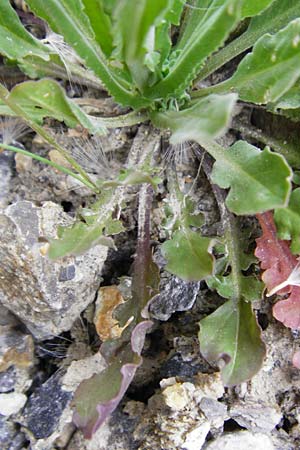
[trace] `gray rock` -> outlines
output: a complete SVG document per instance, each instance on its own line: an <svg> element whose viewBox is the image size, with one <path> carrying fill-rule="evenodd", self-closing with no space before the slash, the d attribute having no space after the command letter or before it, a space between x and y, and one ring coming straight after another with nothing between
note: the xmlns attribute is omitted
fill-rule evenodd
<svg viewBox="0 0 300 450"><path fill-rule="evenodd" d="M160 289L160 293L154 297L150 304L149 311L153 318L164 321L168 320L175 311L185 311L191 309L196 299L200 286L200 282L186 282L174 276L170 276L166 280L162 279Z"/></svg>
<svg viewBox="0 0 300 450"><path fill-rule="evenodd" d="M283 415L278 412L278 408L271 407L263 403L249 401L247 402L240 402L230 408L230 417L236 421L239 425L250 430L254 432L259 432L268 433L272 431L280 421Z"/></svg>
<svg viewBox="0 0 300 450"><path fill-rule="evenodd" d="M7 206L7 201L8 195L10 188L10 182L13 174L14 158L14 154L11 152L5 151L0 154L0 208L3 208Z"/></svg>
<svg viewBox="0 0 300 450"><path fill-rule="evenodd" d="M67 225L72 223L73 219L63 212L61 207L51 202L47 202L41 207L36 207L32 202L22 201L9 206L0 217L0 235L3 236L0 246L0 302L10 310L24 323L37 339L48 338L70 329L74 321L87 306L93 301L101 280L100 275L107 253L107 247L98 246L77 257L66 257L58 261L50 261L45 254L45 239L56 237L56 230L58 225Z"/></svg>

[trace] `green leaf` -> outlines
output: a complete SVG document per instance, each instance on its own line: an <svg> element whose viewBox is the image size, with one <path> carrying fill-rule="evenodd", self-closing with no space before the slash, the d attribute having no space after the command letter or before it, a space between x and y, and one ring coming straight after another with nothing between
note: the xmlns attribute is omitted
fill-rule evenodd
<svg viewBox="0 0 300 450"><path fill-rule="evenodd" d="M48 48L26 31L19 19L18 15L12 7L9 0L1 0L0 29L0 53L10 59L14 59L19 60L28 55L37 55L45 60L49 60L50 52Z"/></svg>
<svg viewBox="0 0 300 450"><path fill-rule="evenodd" d="M52 30L62 35L67 43L74 48L76 52L84 62L87 68L93 71L102 81L110 92L119 103L132 106L138 108L148 103L140 96L135 96L131 91L131 85L119 74L118 70L110 66L106 57L96 40L94 38L94 33L88 17L84 11L84 6L81 0L46 0L27 0L28 5L35 14L48 22ZM99 17L96 15L95 20Z"/></svg>
<svg viewBox="0 0 300 450"><path fill-rule="evenodd" d="M262 282L253 276L245 276L241 275L240 279L241 295L242 298L247 301L255 301L261 299L264 286ZM216 276L208 278L206 281L207 284L210 289L215 289L221 297L229 299L234 297L234 291L233 280L231 274L227 276Z"/></svg>
<svg viewBox="0 0 300 450"><path fill-rule="evenodd" d="M113 47L112 33L111 24L109 16L105 13L103 5L103 0L81 0L84 6L84 10L88 17L95 36L95 40L96 40L100 47L107 57L111 54Z"/></svg>
<svg viewBox="0 0 300 450"><path fill-rule="evenodd" d="M82 209L80 217L85 221L77 221L70 227L59 227L58 232L58 238L49 240L50 244L48 255L51 259L55 259L69 255L79 255L96 245L102 245L116 249L113 240L106 235L111 234L117 234L124 231L123 227L120 221L112 218L113 213L120 200L120 191L110 189L103 192L98 200L88 208Z"/></svg>
<svg viewBox="0 0 300 450"><path fill-rule="evenodd" d="M269 6L274 0L254 0L248 1L250 0L245 0L243 1L242 10L242 18L250 17L255 16L259 14Z"/></svg>
<svg viewBox="0 0 300 450"><path fill-rule="evenodd" d="M217 184L223 188L231 188L226 200L226 204L229 210L239 215L249 215L269 210L274 208L283 207L287 205L291 189L291 184L292 172L285 160L282 156L271 152L267 147L262 151L255 147L243 141L238 141L226 151L216 144L203 144L206 149L214 156L217 161L214 165L211 177L213 183Z"/></svg>
<svg viewBox="0 0 300 450"><path fill-rule="evenodd" d="M167 261L166 270L187 281L197 281L202 280L211 274L213 269L213 257L208 253L211 241L211 238L203 237L198 233L186 228L175 232L171 240L166 241L161 248L163 256L165 257Z"/></svg>
<svg viewBox="0 0 300 450"><path fill-rule="evenodd" d="M217 95L213 94L199 100L192 106L184 110L178 112L174 111L169 111L162 113L153 113L151 118L156 126L170 129L173 133L171 139L171 143L180 143L189 140L199 141L203 138L208 139L212 139L221 136L227 129L235 103L237 98L235 94Z"/></svg>
<svg viewBox="0 0 300 450"><path fill-rule="evenodd" d="M153 0L150 2L147 0L121 0L114 14L115 19L114 30L118 38L119 53L122 59L129 68L133 79L141 92L148 83L151 71L145 64L145 57L150 63L150 54L156 50L155 39L156 27L166 22L166 16L171 7L174 2L169 0ZM163 39L161 35L160 41ZM151 59L153 62L153 54Z"/></svg>
<svg viewBox="0 0 300 450"><path fill-rule="evenodd" d="M277 233L279 238L285 240L292 240L291 247L290 245L291 251L295 254L300 254L300 188L296 188L292 193L290 199L289 205L285 208L276 209L274 216L277 228Z"/></svg>
<svg viewBox="0 0 300 450"><path fill-rule="evenodd" d="M224 47L218 52L210 58L208 62L199 73L197 80L202 80L226 63L253 46L261 37L267 33L275 33L289 24L292 20L300 17L300 4L299 0L276 0L271 3L271 5L260 14L252 18L247 31ZM247 2L251 6L253 2L245 0L245 6Z"/></svg>
<svg viewBox="0 0 300 450"><path fill-rule="evenodd" d="M177 96L177 97L187 89L194 78L197 72L204 63L208 56L222 46L231 31L239 21L240 17L240 0L212 0L202 20L197 23L183 48L174 48L174 54L169 56L172 63L166 76L154 86L145 91L145 95L155 99L164 99Z"/></svg>
<svg viewBox="0 0 300 450"><path fill-rule="evenodd" d="M109 241L103 234L103 225L97 224L90 226L82 222L78 222L70 228L63 228L60 232L60 239L50 240L50 245L48 255L50 259L55 259L69 255L80 255L96 245L108 245L109 247L113 247L113 241Z"/></svg>
<svg viewBox="0 0 300 450"><path fill-rule="evenodd" d="M63 90L56 81L49 79L45 79L37 81L28 81L15 86L9 95L9 99L21 107L30 114L31 119L40 125L45 117L52 117L60 121L64 121L68 126L73 128L80 124L93 133L105 133L105 127L101 125L101 121L96 123L75 104L72 100L68 98ZM1 114L6 114L15 115L11 110L0 102L0 110Z"/></svg>
<svg viewBox="0 0 300 450"><path fill-rule="evenodd" d="M212 314L200 321L200 330L199 335L200 347L202 355L210 362L223 360L225 364L221 369L222 378L225 386L237 385L250 379L261 367L265 354L265 346L261 340L259 327L257 323L250 303L240 302L236 305L233 301L228 301Z"/></svg>
<svg viewBox="0 0 300 450"><path fill-rule="evenodd" d="M264 104L275 101L291 88L300 76L300 18L290 23L288 26L274 35L264 35L255 45L252 52L246 55L238 67L232 78L223 83L223 87L238 92L239 96L242 100L248 101L259 104Z"/></svg>

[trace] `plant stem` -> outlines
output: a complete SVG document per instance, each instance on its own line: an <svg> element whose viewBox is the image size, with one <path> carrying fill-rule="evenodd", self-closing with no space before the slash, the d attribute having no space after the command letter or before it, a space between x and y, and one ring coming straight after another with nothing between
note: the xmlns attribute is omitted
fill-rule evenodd
<svg viewBox="0 0 300 450"><path fill-rule="evenodd" d="M0 148L11 151L31 157L31 158L41 162L55 168L56 169L68 175L69 175L78 180L85 185L94 191L96 191L95 190L94 186L89 183L89 182L85 180L79 175L73 172L67 168L60 165L52 161L23 149L9 145L0 143Z"/></svg>
<svg viewBox="0 0 300 450"><path fill-rule="evenodd" d="M137 112L133 111L129 113L115 117L96 117L89 115L90 120L96 124L100 121L100 125L103 125L108 128L116 128L135 125L149 120L148 114L144 112Z"/></svg>
<svg viewBox="0 0 300 450"><path fill-rule="evenodd" d="M23 118L32 129L36 132L47 142L55 148L58 152L62 154L67 161L72 165L74 169L78 171L82 178L88 182L93 187L95 191L99 191L97 185L92 181L88 175L74 159L61 147L51 135L44 130L42 126L39 125L31 119L30 115L21 107L11 100L9 91L0 83L0 97L7 106L18 116Z"/></svg>
<svg viewBox="0 0 300 450"><path fill-rule="evenodd" d="M224 229L225 238L228 254L228 258L230 262L233 291L232 299L236 307L241 298L241 263L240 259L241 249L239 244L240 240L236 217L227 209L225 203L226 191L211 183L211 187L218 205ZM202 160L202 167L209 181L211 173L213 162L212 158L207 154L205 154Z"/></svg>

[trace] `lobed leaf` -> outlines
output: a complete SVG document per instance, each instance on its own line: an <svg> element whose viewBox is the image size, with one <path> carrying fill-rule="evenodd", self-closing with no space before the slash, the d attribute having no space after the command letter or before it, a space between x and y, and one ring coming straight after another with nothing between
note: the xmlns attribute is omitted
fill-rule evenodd
<svg viewBox="0 0 300 450"><path fill-rule="evenodd" d="M45 117L51 117L64 122L70 127L74 128L79 124L93 133L97 132L102 134L105 130L105 126L101 125L101 121L95 122L86 114L70 99L66 95L64 91L56 81L49 79L44 79L37 81L27 81L15 86L9 95L9 99L21 107L30 114L31 119L40 125ZM4 115L15 115L6 105L0 103L0 113Z"/></svg>
<svg viewBox="0 0 300 450"><path fill-rule="evenodd" d="M239 384L249 379L258 371L262 364L265 354L265 346L261 340L260 334L260 329L258 325L250 303L240 301L237 305L234 301L230 300L220 307L216 311L200 321L199 341L202 355L210 362L214 362L222 360L224 365L221 369L222 378L225 385L228 386Z"/></svg>
<svg viewBox="0 0 300 450"><path fill-rule="evenodd" d="M200 235L200 234L187 228L184 228L175 232L171 240L166 241L161 248L163 256L166 258L167 262L165 269L186 281L200 281L211 275L213 268L213 259L209 252L209 250L211 239Z"/></svg>
<svg viewBox="0 0 300 450"><path fill-rule="evenodd" d="M277 234L280 239L288 240L292 240L290 248L293 254L300 254L300 188L296 188L292 193L290 198L289 205L285 208L276 209L274 215L275 222L277 227Z"/></svg>
<svg viewBox="0 0 300 450"><path fill-rule="evenodd" d="M224 83L225 87L239 93L240 99L259 104L265 104L270 102L274 102L278 99L294 85L300 75L300 18L294 20L286 27L273 35L266 34L258 40L251 53L247 54L239 65L236 71L232 77Z"/></svg>
<svg viewBox="0 0 300 450"><path fill-rule="evenodd" d="M300 17L300 4L298 0L274 0L268 8L258 15L254 16L251 20L247 31L229 43L211 57L208 62L203 68L198 75L198 81L205 78L226 63L253 46L261 37L267 33L275 33L287 25L293 20ZM244 8L248 7L252 9L252 1L246 1L244 3Z"/></svg>
<svg viewBox="0 0 300 450"><path fill-rule="evenodd" d="M262 297L263 285L255 276L247 276L241 275L240 280L241 296L244 300L249 301L254 301ZM234 288L233 281L231 273L230 275L224 276L219 275L208 278L206 281L207 284L210 289L216 289L218 293L221 297L229 299L234 297Z"/></svg>
<svg viewBox="0 0 300 450"><path fill-rule="evenodd" d="M113 241L103 236L103 224L99 224L89 225L82 222L78 222L71 227L61 229L59 239L50 240L50 246L48 252L48 257L51 259L55 259L70 255L80 255L96 245L104 245L114 247Z"/></svg>
<svg viewBox="0 0 300 450"><path fill-rule="evenodd" d="M223 188L231 188L226 200L226 204L231 211L239 215L248 215L280 207L286 206L288 201L291 189L291 182L292 172L285 160L282 156L271 152L267 147L262 151L255 147L243 141L238 141L226 151L222 151L215 145L213 146L207 145L206 148L217 160L214 165L211 177L212 181Z"/></svg>

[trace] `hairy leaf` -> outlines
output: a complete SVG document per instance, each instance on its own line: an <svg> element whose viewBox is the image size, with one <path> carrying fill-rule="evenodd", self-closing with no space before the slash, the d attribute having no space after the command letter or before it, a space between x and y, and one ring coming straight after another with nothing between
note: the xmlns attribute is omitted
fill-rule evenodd
<svg viewBox="0 0 300 450"><path fill-rule="evenodd" d="M300 76L300 18L290 23L288 26L274 35L264 35L255 45L252 52L246 55L238 67L232 78L223 84L227 88L239 93L239 97L243 100L259 104L265 104L270 102L274 102L290 89Z"/></svg>
<svg viewBox="0 0 300 450"><path fill-rule="evenodd" d="M170 55L170 65L169 70L165 77L152 88L144 91L146 95L156 99L165 99L182 93L187 89L194 78L197 72L208 56L222 46L231 31L238 22L240 18L240 0L212 0L202 20L197 23L193 30L186 42L182 48L174 49L174 53Z"/></svg>
<svg viewBox="0 0 300 450"><path fill-rule="evenodd" d="M206 359L211 362L222 360L225 365L221 368L222 378L225 385L228 386L239 384L249 379L258 371L262 364L265 354L265 347L260 337L260 330L251 307L251 303L241 302L227 301L227 302L206 318L200 321L200 330L199 337L201 352Z"/></svg>
<svg viewBox="0 0 300 450"><path fill-rule="evenodd" d="M211 240L211 238L203 237L198 233L186 228L184 228L175 232L171 240L166 241L161 247L163 256L165 257L167 261L166 270L187 281L197 281L202 280L208 276L211 275L213 267L213 258L208 252Z"/></svg>
<svg viewBox="0 0 300 450"><path fill-rule="evenodd" d="M300 298L299 275L299 269L296 257L292 254L287 241L278 239L272 213L268 212L257 216L263 232L262 236L256 240L257 246L255 254L261 262L261 268L264 270L262 278L269 292L276 292L281 295L289 293L288 299L278 301L273 308L273 314L276 319L284 323L285 326L295 329L300 329Z"/></svg>
<svg viewBox="0 0 300 450"><path fill-rule="evenodd" d="M147 103L141 96L136 96L130 91L131 87L124 77L120 76L118 70L110 66L102 50L97 42L94 38L94 33L88 17L84 11L84 6L81 0L51 0L43 1L45 0L27 0L28 4L34 13L48 22L52 30L62 35L67 43L74 48L76 52L84 62L86 66L90 69L99 77L116 100L122 104L138 107L143 106Z"/></svg>
<svg viewBox="0 0 300 450"><path fill-rule="evenodd" d="M291 195L290 200L288 207L284 208L276 209L275 212L274 217L277 228L278 238L286 240L292 240L290 250L295 254L300 254L300 188L298 188L293 191Z"/></svg>
<svg viewBox="0 0 300 450"><path fill-rule="evenodd" d="M290 193L292 173L284 158L280 155L273 153L267 148L262 151L255 147L243 141L238 141L226 151L216 145L218 144L204 146L217 160L214 165L211 178L213 182L224 188L231 188L226 200L226 204L231 211L239 215L248 214L253 214L279 207L287 206Z"/></svg>
<svg viewBox="0 0 300 450"><path fill-rule="evenodd" d="M9 99L21 107L30 114L31 119L40 124L45 117L52 117L60 121L64 121L68 126L74 128L79 124L92 132L104 133L105 127L101 125L101 121L96 123L75 104L72 100L68 98L63 90L56 81L49 79L44 79L37 81L28 81L14 87L9 95ZM0 102L0 113L14 115L11 110Z"/></svg>
<svg viewBox="0 0 300 450"><path fill-rule="evenodd" d="M20 60L29 55L35 55L49 61L50 53L49 49L30 34L23 26L19 19L18 15L12 7L9 0L1 0L0 29L0 53L10 59Z"/></svg>
<svg viewBox="0 0 300 450"><path fill-rule="evenodd" d="M235 94L228 94L226 95L211 95L196 102L190 107L184 110L178 112L174 111L169 111L162 113L153 113L152 118L154 124L160 127L170 128L172 132L171 143L180 143L189 140L201 141L201 139L212 139L221 136L227 129L235 103L237 98Z"/></svg>
<svg viewBox="0 0 300 450"><path fill-rule="evenodd" d="M118 355L114 362L111 362L106 369L98 374L93 375L91 378L82 382L76 392L73 401L74 410L73 421L83 431L85 438L91 438L92 434L100 427L105 420L116 408L124 395L134 376L137 369L142 363L141 353L144 343L146 333L153 323L150 321L142 321L133 329L130 342Z"/></svg>

